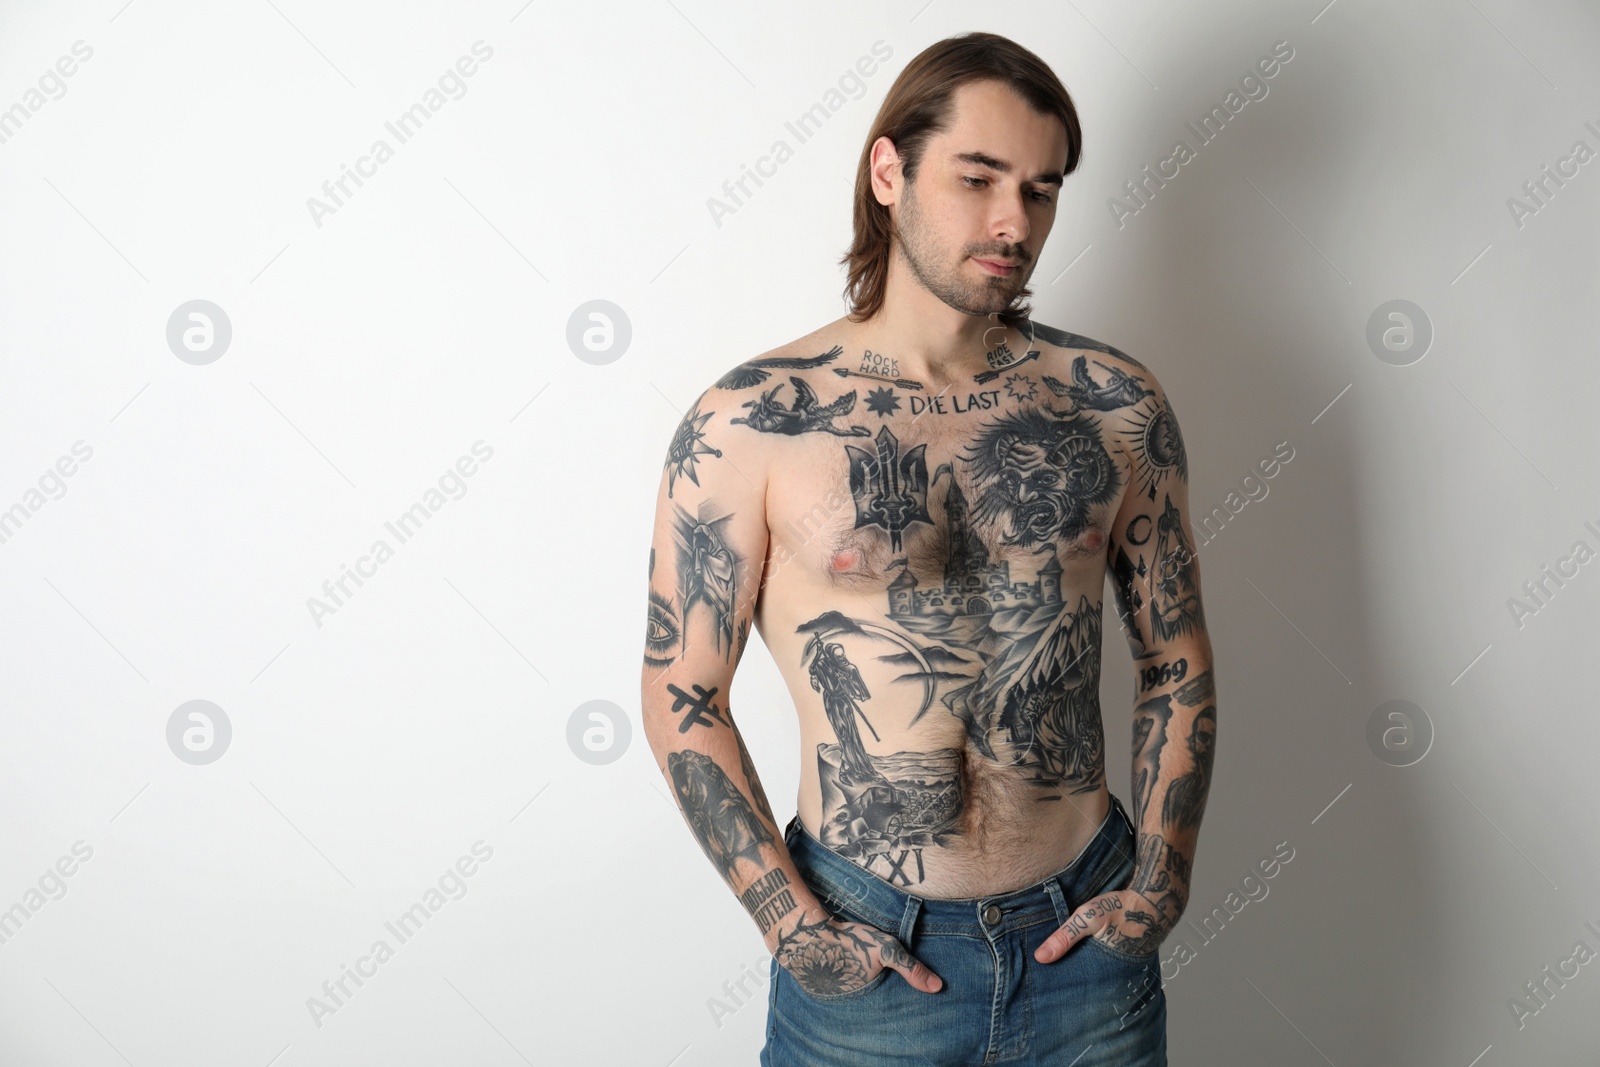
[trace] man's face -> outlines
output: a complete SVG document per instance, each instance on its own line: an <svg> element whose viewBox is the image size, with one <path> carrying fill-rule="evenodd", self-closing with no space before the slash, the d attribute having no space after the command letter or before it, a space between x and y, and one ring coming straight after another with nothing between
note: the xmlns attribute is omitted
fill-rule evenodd
<svg viewBox="0 0 1600 1067"><path fill-rule="evenodd" d="M894 209L901 253L917 282L949 306L971 315L988 315L1005 310L1025 288L1054 220L1067 148L1065 128L1057 117L1035 114L1020 98L1000 83L987 81L966 84L956 91L949 129L929 139L914 183L907 183Z"/></svg>

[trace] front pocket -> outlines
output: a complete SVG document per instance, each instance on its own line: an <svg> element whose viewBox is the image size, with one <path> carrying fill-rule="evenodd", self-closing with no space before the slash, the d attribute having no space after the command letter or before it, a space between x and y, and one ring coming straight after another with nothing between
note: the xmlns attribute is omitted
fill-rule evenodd
<svg viewBox="0 0 1600 1067"><path fill-rule="evenodd" d="M1159 948L1153 953L1142 956L1131 955L1112 948L1105 943L1095 935L1090 935L1082 940L1115 960L1134 965L1142 965L1156 961L1160 954Z"/></svg>
<svg viewBox="0 0 1600 1067"><path fill-rule="evenodd" d="M883 966L877 974L861 987L840 993L814 993L806 989L798 978L786 968L780 965L779 969L782 973L779 980L788 980L804 999L823 1004L852 1000L866 995L882 985L893 971L893 967Z"/></svg>

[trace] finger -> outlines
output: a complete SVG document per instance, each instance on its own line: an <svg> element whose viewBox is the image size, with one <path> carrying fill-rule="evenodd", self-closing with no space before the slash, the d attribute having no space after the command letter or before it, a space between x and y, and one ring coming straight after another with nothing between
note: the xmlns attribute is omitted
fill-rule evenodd
<svg viewBox="0 0 1600 1067"><path fill-rule="evenodd" d="M1079 914L1074 914L1045 940L1035 952L1035 959L1042 963L1051 963L1065 955L1074 944L1085 936L1089 936L1094 932L1089 928L1086 916Z"/></svg>
<svg viewBox="0 0 1600 1067"><path fill-rule="evenodd" d="M892 940L882 946L880 953L883 963L899 972L911 986L923 992L931 993L938 992L943 986L942 981L927 965L913 957L898 940Z"/></svg>

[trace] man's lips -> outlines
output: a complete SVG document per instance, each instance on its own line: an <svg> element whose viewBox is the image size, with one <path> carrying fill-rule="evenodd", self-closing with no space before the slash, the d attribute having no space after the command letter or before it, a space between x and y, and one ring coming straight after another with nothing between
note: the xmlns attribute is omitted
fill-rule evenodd
<svg viewBox="0 0 1600 1067"><path fill-rule="evenodd" d="M974 257L981 267L993 274L1004 276L1008 275L1017 269L1021 264L1016 261L999 260Z"/></svg>

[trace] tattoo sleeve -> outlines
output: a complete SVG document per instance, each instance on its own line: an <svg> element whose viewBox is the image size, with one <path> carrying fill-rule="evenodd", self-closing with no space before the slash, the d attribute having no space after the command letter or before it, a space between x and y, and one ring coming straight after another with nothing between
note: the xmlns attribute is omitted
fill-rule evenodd
<svg viewBox="0 0 1600 1067"><path fill-rule="evenodd" d="M728 431L742 396L721 385L702 394L679 423L669 443L659 491L649 564L640 710L645 734L682 816L700 848L771 947L808 918L824 922L828 914L800 878L727 699L732 680L754 620L768 544L759 453L742 449L747 437Z"/></svg>
<svg viewBox="0 0 1600 1067"><path fill-rule="evenodd" d="M1118 514L1107 551L1107 563L1123 628L1136 663L1132 721L1132 818L1136 828L1137 853L1130 891L1137 903L1129 908L1127 921L1107 935L1112 944L1138 956L1155 950L1183 913L1189 897L1190 875L1211 779L1217 720L1212 655L1201 599L1198 558L1189 520L1187 459L1175 415L1153 375L1145 373L1140 381L1151 390L1134 406L1121 434L1134 474Z"/></svg>

